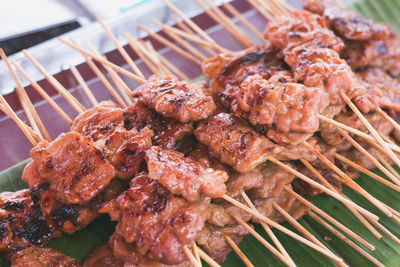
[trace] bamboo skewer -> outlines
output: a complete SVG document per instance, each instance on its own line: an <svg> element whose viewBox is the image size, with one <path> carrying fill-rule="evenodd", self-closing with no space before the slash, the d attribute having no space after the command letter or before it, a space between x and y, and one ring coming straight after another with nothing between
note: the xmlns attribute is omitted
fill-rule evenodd
<svg viewBox="0 0 400 267"><path fill-rule="evenodd" d="M193 265L193 266L197 267L201 267L201 266L198 261L195 257L191 252L187 246L183 246L182 248L185 254L189 260Z"/></svg>
<svg viewBox="0 0 400 267"><path fill-rule="evenodd" d="M381 239L382 235L356 210L348 205L344 204L349 211L370 231L377 239ZM348 198L342 193L335 189L318 171L308 162L302 159L302 163L326 186L333 191L335 191L343 196L343 197Z"/></svg>
<svg viewBox="0 0 400 267"><path fill-rule="evenodd" d="M227 235L224 236L224 237L226 241L232 248L241 259L246 266L249 267L254 267L254 266L251 262L246 256L240 249L232 239Z"/></svg>
<svg viewBox="0 0 400 267"><path fill-rule="evenodd" d="M166 67L163 65L159 59L158 54L154 48L150 41L147 40L146 42L142 41L142 42L139 41L141 44L143 48L143 51L147 57L151 59L152 61L156 66L158 68L166 75L172 75L171 71Z"/></svg>
<svg viewBox="0 0 400 267"><path fill-rule="evenodd" d="M262 7L269 13L274 17L279 17L281 14L279 10L274 7L270 6L271 1L265 2L266 1L254 0L256 3Z"/></svg>
<svg viewBox="0 0 400 267"><path fill-rule="evenodd" d="M35 90L49 103L52 107L68 124L72 124L72 120L57 103L47 94L43 88L28 75L20 65L15 62L11 62L17 69L30 83Z"/></svg>
<svg viewBox="0 0 400 267"><path fill-rule="evenodd" d="M200 257L198 248L195 242L192 244L192 249L194 253L194 255L199 263L201 267L202 265L201 259Z"/></svg>
<svg viewBox="0 0 400 267"><path fill-rule="evenodd" d="M258 31L258 29L247 20L246 20L240 12L229 3L223 3L222 5L235 17L239 19L240 22L244 25L254 34L261 40L264 40L264 38L262 34Z"/></svg>
<svg viewBox="0 0 400 267"><path fill-rule="evenodd" d="M118 101L123 103L122 107L126 107L125 103L129 104L127 105L132 105L133 103L129 95L131 92L129 88L119 75L111 68L108 66L104 66L104 67L109 73L112 79L116 85L119 91L119 95L113 87L108 88L113 97L117 99L121 95L125 102L120 99ZM107 60L105 56L103 56L86 40L84 40L84 42L91 52L98 56L102 57L106 60Z"/></svg>
<svg viewBox="0 0 400 267"><path fill-rule="evenodd" d="M400 131L400 125L391 117L384 111L379 107L379 108L375 111L379 114L384 118L390 123L391 123L394 128L398 131Z"/></svg>
<svg viewBox="0 0 400 267"><path fill-rule="evenodd" d="M292 263L287 260L278 250L269 243L259 234L251 227L250 228L249 224L244 221L238 216L235 214L231 214L232 217L241 225L255 238L265 247L274 255L286 265L290 267L293 267Z"/></svg>
<svg viewBox="0 0 400 267"><path fill-rule="evenodd" d="M323 220L312 212L309 212L309 215L316 221L342 240L362 255L375 265L380 267L384 267L385 266L372 256L363 250L351 240L345 236L337 230Z"/></svg>
<svg viewBox="0 0 400 267"><path fill-rule="evenodd" d="M75 66L71 65L70 68L71 71L74 77L77 81L87 96L89 100L93 106L97 105L98 103L96 99L91 91L83 78Z"/></svg>
<svg viewBox="0 0 400 267"><path fill-rule="evenodd" d="M212 267L222 267L214 260L206 253L200 248L198 246L198 250L200 257Z"/></svg>
<svg viewBox="0 0 400 267"><path fill-rule="evenodd" d="M343 203L345 203L353 207L357 210L362 214L373 219L374 220L379 220L379 217L375 215L351 201L345 198L336 192L329 189L308 177L288 166L280 161L273 158L269 158L268 160L279 166L284 169L306 182L319 189L325 193L333 197Z"/></svg>
<svg viewBox="0 0 400 267"><path fill-rule="evenodd" d="M331 169L339 175L339 181L340 181L345 184L368 200L389 217L393 216L392 212L381 203L383 202L381 202L371 195L364 189L356 183L341 170L324 156L318 151L308 143L306 141L302 143L305 144L303 145L311 151L313 153L323 162ZM337 177L335 176L333 175L333 177Z"/></svg>
<svg viewBox="0 0 400 267"><path fill-rule="evenodd" d="M295 266L296 265L279 240L268 225L265 223L261 221L260 222L261 226L262 226L275 245L281 253L284 257L285 256L288 261L289 262L290 262L292 266ZM256 207L254 205L247 195L243 190L241 190L241 194L243 198L249 207L257 211Z"/></svg>
<svg viewBox="0 0 400 267"><path fill-rule="evenodd" d="M174 44L163 37L156 33L153 33L148 29L142 25L141 24L137 24L137 27L145 32L151 37L165 45L173 50L177 53L181 55L195 64L201 66L202 62L190 54Z"/></svg>
<svg viewBox="0 0 400 267"><path fill-rule="evenodd" d="M65 98L78 113L80 113L85 110L85 109L81 103L73 97L71 93L62 86L60 82L59 82L49 73L44 69L38 61L31 56L24 50L22 50L23 53L31 62L45 77L54 88Z"/></svg>
<svg viewBox="0 0 400 267"><path fill-rule="evenodd" d="M249 3L262 15L268 20L274 19L273 18L273 16L272 16L267 12L261 8L258 4L258 3L255 2L255 0L248 0Z"/></svg>
<svg viewBox="0 0 400 267"><path fill-rule="evenodd" d="M342 262L342 259L338 257L330 251L326 251L326 250L318 246L312 242L295 233L272 220L259 213L259 212L252 209L238 201L224 194L223 199L236 206L251 214L261 221L263 221L269 225L288 235L302 243L327 256L330 258L339 262ZM234 216L236 215L232 214L230 215Z"/></svg>
<svg viewBox="0 0 400 267"><path fill-rule="evenodd" d="M348 97L341 89L339 93L344 101L363 123L372 135L384 149L388 152L391 157L391 158L400 168L400 160L393 152L388 145L381 137L374 128L362 114L358 109L352 102Z"/></svg>
<svg viewBox="0 0 400 267"><path fill-rule="evenodd" d="M303 197L298 194L288 187L285 187L285 189L288 193L308 207L312 210L337 227L357 241L361 244L362 244L366 247L371 250L375 250L375 247L367 241L355 233L347 227L332 217Z"/></svg>
<svg viewBox="0 0 400 267"><path fill-rule="evenodd" d="M112 41L117 48L120 53L125 60L134 72L139 76L143 78L144 78L144 76L140 69L137 66L125 50L118 42L117 40L112 33L106 26L100 18L96 18L97 22L99 23L106 33L106 34Z"/></svg>
<svg viewBox="0 0 400 267"><path fill-rule="evenodd" d="M400 176L398 172L391 166L389 162L387 162L387 160L380 155L378 153L376 156L381 163L386 167L386 169L400 181Z"/></svg>
<svg viewBox="0 0 400 267"><path fill-rule="evenodd" d="M11 75L16 84L16 92L20 101L29 120L34 130L42 137L42 132L46 140L50 141L51 139L40 118L37 112L23 87L16 75L8 59L3 50L0 47L0 56L3 60Z"/></svg>

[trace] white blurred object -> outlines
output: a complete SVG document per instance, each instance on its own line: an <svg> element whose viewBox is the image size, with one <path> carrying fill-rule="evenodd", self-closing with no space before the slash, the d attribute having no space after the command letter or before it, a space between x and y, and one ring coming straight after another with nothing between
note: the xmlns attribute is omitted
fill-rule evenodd
<svg viewBox="0 0 400 267"><path fill-rule="evenodd" d="M78 0L91 14L102 19L107 19L115 17L122 14L131 9L136 8L145 4L150 4L151 0L93 0Z"/></svg>

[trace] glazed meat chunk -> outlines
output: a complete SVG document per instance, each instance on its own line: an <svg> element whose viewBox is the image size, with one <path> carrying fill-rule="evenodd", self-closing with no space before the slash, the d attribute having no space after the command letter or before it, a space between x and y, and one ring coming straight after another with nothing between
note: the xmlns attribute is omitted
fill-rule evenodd
<svg viewBox="0 0 400 267"><path fill-rule="evenodd" d="M160 182L165 187L174 194L180 195L190 201L198 201L203 195L208 197L217 198L221 197L226 193L225 183L229 177L225 171L221 170L215 170L211 168L207 168L192 158L186 157L181 153L176 151L155 146L154 146L146 152L146 160L149 173L149 177Z"/></svg>
<svg viewBox="0 0 400 267"><path fill-rule="evenodd" d="M45 267L52 266L73 267L77 267L82 266L74 259L62 253L62 252L52 248L47 248L31 247L24 250L18 252L13 255L11 259L11 265L15 267Z"/></svg>
<svg viewBox="0 0 400 267"><path fill-rule="evenodd" d="M212 114L216 107L212 97L205 95L200 87L192 85L184 81L180 81L174 76L169 76L164 79L160 79L154 75L148 79L146 83L142 85L133 91L132 95L140 98L148 106L167 118L173 118L182 123L187 123L192 121L196 121L207 118L208 116Z"/></svg>
<svg viewBox="0 0 400 267"><path fill-rule="evenodd" d="M380 107L387 109L391 109L395 111L400 111L400 84L398 81L387 74L382 70L378 68L370 68L356 73L357 77L362 83L367 90L368 91L364 94L355 98L353 101L362 112L367 113L375 110Z"/></svg>
<svg viewBox="0 0 400 267"><path fill-rule="evenodd" d="M74 120L70 130L78 132L85 136L90 138L95 141L99 140L99 139L112 133L117 126L121 124L123 116L123 110L111 101L103 101L94 107L83 112L78 115Z"/></svg>
<svg viewBox="0 0 400 267"><path fill-rule="evenodd" d="M253 129L232 114L220 113L199 124L199 125L195 131L196 138L211 151L214 155L218 157L220 161L231 166L238 172L248 172L250 171L260 164L266 161L269 156L279 153L282 149L265 137L260 135Z"/></svg>
<svg viewBox="0 0 400 267"><path fill-rule="evenodd" d="M37 167L38 173L42 179L50 184L50 188L56 192L57 198L65 203L76 204L84 203L90 201L110 183L110 181L116 177L116 173L115 169L105 158L102 152L96 148L93 142L88 138L76 132L71 132L61 135L51 143L43 141L31 150L30 154ZM29 175L23 176L23 180L32 185L32 182Z"/></svg>
<svg viewBox="0 0 400 267"><path fill-rule="evenodd" d="M29 194L29 190L25 189L15 192L6 192L0 193L0 252L7 258L16 251L32 246L41 246L46 245L48 241L52 238L60 235L60 232L49 222L43 216L39 207L35 206Z"/></svg>
<svg viewBox="0 0 400 267"><path fill-rule="evenodd" d="M83 265L83 267L123 267L124 265L124 261L119 259L116 259L113 254L113 252L110 247L108 243L106 243L95 248L85 259Z"/></svg>
<svg viewBox="0 0 400 267"><path fill-rule="evenodd" d="M204 200L190 203L183 198L175 197L157 181L153 180L146 173L140 173L130 182L130 188L122 194L115 200L108 203L101 210L101 212L110 214L111 219L118 222L115 233L110 239L109 243L116 258L131 262L135 264L151 259L158 261L165 264L178 264L184 261L186 257L182 249L183 245L190 245L198 238L205 221L209 216L206 206L208 202Z"/></svg>
<svg viewBox="0 0 400 267"><path fill-rule="evenodd" d="M277 79L272 78L268 80L262 79L261 75L254 75L248 77L241 85L237 94L235 104L237 103L238 108L241 112L248 113L248 119L251 124L256 125L265 125L269 127L285 133L290 132L296 132L313 133L319 129L319 119L318 115L325 109L329 102L327 94L322 90L312 87L307 87L301 84L289 82L281 78Z"/></svg>
<svg viewBox="0 0 400 267"><path fill-rule="evenodd" d="M129 130L135 128L139 131L146 127L147 127L153 131L154 135L152 138L152 144L155 145L170 148L174 148L175 144L186 136L192 134L193 130L193 126L187 122L186 124L177 122L173 119L169 119L165 118L152 109L149 109L143 102L136 100L133 105L124 110L124 121L125 127Z"/></svg>

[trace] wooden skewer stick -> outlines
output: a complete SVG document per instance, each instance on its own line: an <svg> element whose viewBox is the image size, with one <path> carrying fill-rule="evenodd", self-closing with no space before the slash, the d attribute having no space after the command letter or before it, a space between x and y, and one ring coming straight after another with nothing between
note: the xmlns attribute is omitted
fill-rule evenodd
<svg viewBox="0 0 400 267"><path fill-rule="evenodd" d="M353 207L357 210L362 214L373 219L374 220L379 220L379 217L363 208L358 205L352 201L344 197L336 192L331 190L317 182L308 177L294 169L288 166L280 161L270 157L268 160L279 166L284 169L306 182L319 189L325 193L333 197L341 202Z"/></svg>
<svg viewBox="0 0 400 267"><path fill-rule="evenodd" d="M337 129L341 135L345 137L345 139L349 142L358 150L379 169L388 177L394 182L398 185L400 185L400 180L396 177L389 171L364 148L359 144L349 135L341 129Z"/></svg>
<svg viewBox="0 0 400 267"><path fill-rule="evenodd" d="M379 108L375 111L379 114L389 122L391 123L394 128L398 131L400 131L400 125L391 117L384 111L380 108Z"/></svg>
<svg viewBox="0 0 400 267"><path fill-rule="evenodd" d="M381 266L385 266L377 260L372 256L366 252L351 240L323 220L315 214L314 213L310 211L309 214L313 219L323 226L342 240L362 255L370 261L377 266L381 267Z"/></svg>
<svg viewBox="0 0 400 267"><path fill-rule="evenodd" d="M355 217L373 234L377 239L381 239L383 237L382 236L359 212L353 208L345 204L344 204ZM326 186L330 189L337 192L343 196L343 197L348 198L348 197L334 188L308 161L301 159L302 163Z"/></svg>
<svg viewBox="0 0 400 267"><path fill-rule="evenodd" d="M221 47L206 33L196 24L184 14L174 5L168 0L163 0L163 1L168 7L170 9L176 14L184 20L186 24L187 24L199 35L210 43L214 44L218 47Z"/></svg>
<svg viewBox="0 0 400 267"><path fill-rule="evenodd" d="M198 250L201 258L206 262L212 267L222 267L214 260L206 253L200 248L198 246Z"/></svg>
<svg viewBox="0 0 400 267"><path fill-rule="evenodd" d="M290 11L294 11L296 9L289 4L284 1L279 0L276 2L279 2L279 6L280 5L286 9L286 10Z"/></svg>
<svg viewBox="0 0 400 267"><path fill-rule="evenodd" d="M191 35L195 35L195 34L185 23L180 21L176 18L174 16L173 20L180 29L184 32ZM208 46L203 46L203 48L210 56L214 56L218 54Z"/></svg>
<svg viewBox="0 0 400 267"><path fill-rule="evenodd" d="M244 17L234 6L229 3L223 3L222 5L235 17L239 19L240 22L244 25L254 34L261 40L265 40L263 36L257 28L247 20Z"/></svg>
<svg viewBox="0 0 400 267"><path fill-rule="evenodd" d="M265 223L261 221L260 222L261 226L262 226L275 245L281 253L282 255L286 257L286 259L290 262L292 266L295 266L296 265L279 240L268 225ZM254 210L258 211L246 193L242 190L241 189L241 194L247 205Z"/></svg>
<svg viewBox="0 0 400 267"><path fill-rule="evenodd" d="M376 156L380 162L384 165L389 172L395 176L396 176L396 177L400 182L400 176L398 172L394 169L386 159L381 156L382 155L377 154Z"/></svg>
<svg viewBox="0 0 400 267"><path fill-rule="evenodd" d="M44 69L44 68L38 61L28 54L26 50L22 50L23 53L31 62L45 77L54 88L63 96L78 113L80 113L86 109L83 106L78 100L74 98L70 92L59 82L49 73Z"/></svg>
<svg viewBox="0 0 400 267"><path fill-rule="evenodd" d="M322 115L318 115L321 120L326 122L337 127L352 133L368 141L376 143L376 140L371 136L367 134L356 129L341 123L334 120L326 117ZM390 148L397 152L400 152L400 147L399 147L396 145L391 144L387 144Z"/></svg>
<svg viewBox="0 0 400 267"><path fill-rule="evenodd" d="M143 50L142 50L153 62L165 75L170 75L172 74L169 69L164 66L159 59L158 54L149 40L145 41L142 40L138 42L140 42L142 47L143 47Z"/></svg>
<svg viewBox="0 0 400 267"><path fill-rule="evenodd" d="M142 25L141 24L137 24L137 27L145 32L151 37L165 45L173 50L177 53L186 58L195 64L201 66L202 62L190 54L174 44L163 37L156 33L153 33L148 29Z"/></svg>
<svg viewBox="0 0 400 267"><path fill-rule="evenodd" d="M240 208L254 216L258 219L277 229L282 232L304 244L323 254L327 256L333 260L340 262L344 261L343 260L328 250L328 251L318 246L312 242L299 235L276 222L266 217L257 211L250 208L242 203L227 195L223 195L223 199L236 206ZM236 215L232 214L230 215L234 216Z"/></svg>
<svg viewBox="0 0 400 267"><path fill-rule="evenodd" d="M51 139L38 114L35 108L29 98L25 90L16 75L8 59L3 50L0 47L0 56L5 63L10 73L16 84L16 92L20 101L29 120L34 130L41 136L41 132L42 132L46 140L51 141Z"/></svg>
<svg viewBox="0 0 400 267"><path fill-rule="evenodd" d="M30 141L33 146L36 146L38 142L33 136L31 133L34 132L32 129L21 120L19 118L11 108L5 100L1 94L0 96L0 101L2 104L0 105L0 109L6 114L13 120L17 123L18 126L25 135L29 141ZM28 130L30 129L31 131Z"/></svg>
<svg viewBox="0 0 400 267"><path fill-rule="evenodd" d="M309 201L295 192L293 190L286 186L285 189L288 193L308 207L315 212L334 225L353 238L371 250L375 250L375 247L367 241L360 236L355 233L344 225L329 215Z"/></svg>
<svg viewBox="0 0 400 267"><path fill-rule="evenodd" d="M335 153L334 157L341 161L355 169L378 181L383 184L399 192L400 192L400 187L379 176L373 172L359 165L343 156L337 153Z"/></svg>
<svg viewBox="0 0 400 267"><path fill-rule="evenodd" d="M168 60L160 54L158 54L158 56L162 64L168 68L176 75L181 79L183 80L190 81L189 77L187 76L176 67Z"/></svg>
<svg viewBox="0 0 400 267"><path fill-rule="evenodd" d="M327 250L329 250L325 245L312 234L295 219L287 212L275 202L272 202L273 207L284 217L286 221L287 221L298 231L308 239L312 242ZM337 262L335 263L339 266L348 266L342 261L341 262Z"/></svg>
<svg viewBox="0 0 400 267"><path fill-rule="evenodd" d="M162 29L168 35L184 48L194 55L195 56L202 61L205 61L207 58L199 51L187 42L184 40L177 34L169 28L173 28L168 26L161 23L161 22L154 18L152 18L152 22Z"/></svg>
<svg viewBox="0 0 400 267"><path fill-rule="evenodd" d="M101 71L96 65L86 54L82 53L81 53L83 57L84 57L86 62L91 69L93 71L103 84L110 93L119 104L124 107L126 105L122 99L119 95L115 90L111 84L104 75ZM73 43L76 44L75 40L72 40Z"/></svg>
<svg viewBox="0 0 400 267"><path fill-rule="evenodd" d="M328 159L307 142L305 141L304 140L303 145L307 148L313 153L323 162L331 169L340 176L338 180L345 184L368 200L384 213L389 217L393 216L392 212L383 205L384 204L371 195L364 189L356 183L346 174L335 165ZM333 175L333 177L337 177L335 176Z"/></svg>
<svg viewBox="0 0 400 267"><path fill-rule="evenodd" d="M124 38L128 41L128 43L130 46L135 52L143 61L150 70L155 74L160 77L162 76L159 69L154 65L153 64L150 59L148 59L142 51L141 46L141 45L130 33L126 32L123 33Z"/></svg>
<svg viewBox="0 0 400 267"><path fill-rule="evenodd" d="M134 72L139 76L143 78L144 78L144 76L140 69L137 66L132 59L125 50L119 43L112 33L106 26L100 18L96 18L97 21L101 26L103 28L107 35L112 41L117 48L120 53L123 57Z"/></svg>
<svg viewBox="0 0 400 267"><path fill-rule="evenodd" d="M261 14L268 20L274 19L273 18L273 16L272 16L262 8L260 6L255 0L248 0L249 3Z"/></svg>
<svg viewBox="0 0 400 267"><path fill-rule="evenodd" d="M119 75L111 68L108 66L104 66L104 67L109 73L112 79L116 85L120 94L125 101L128 105L132 105L133 103L129 95L131 92L129 88ZM108 59L107 58L99 53L85 38L84 42L91 52L98 56L102 57L106 60ZM115 90L113 87L111 87L113 92L109 92L115 97L119 97L119 95ZM121 106L126 107L125 103ZM121 102L121 100L118 101Z"/></svg>
<svg viewBox="0 0 400 267"><path fill-rule="evenodd" d="M142 84L146 82L146 80L132 73L105 59L100 56L96 56L95 54L89 52L84 49L80 48L79 46L64 39L60 37L56 38L61 42L65 44L87 56L90 57L95 60L102 64L106 65L110 67L129 78L130 78Z"/></svg>
<svg viewBox="0 0 400 267"><path fill-rule="evenodd" d="M372 223L386 235L396 243L399 245L400 245L400 239L398 238L392 233L382 225L379 222L375 221L371 221Z"/></svg>
<svg viewBox="0 0 400 267"><path fill-rule="evenodd" d="M240 249L232 239L227 235L224 236L224 237L226 241L232 248L241 259L246 266L249 267L254 267L254 266L251 262L246 256Z"/></svg>
<svg viewBox="0 0 400 267"><path fill-rule="evenodd" d="M259 0L260 3L264 3L264 5L268 5L269 4L271 8L276 9L274 10L280 14L280 15L284 15L288 13L285 9L283 5L282 6L282 1L277 0L273 0L265 1Z"/></svg>
<svg viewBox="0 0 400 267"><path fill-rule="evenodd" d="M271 1L268 1L268 4L266 1L260 0L255 0L256 3L265 9L269 13L274 17L279 17L281 15L280 11L276 9L276 8L271 5Z"/></svg>
<svg viewBox="0 0 400 267"><path fill-rule="evenodd" d="M195 242L192 245L192 249L194 253L194 255L196 258L200 265L201 267L202 265L201 259L200 257L198 247Z"/></svg>
<svg viewBox="0 0 400 267"><path fill-rule="evenodd" d="M195 257L192 253L187 246L183 246L183 248L182 248L185 254L189 260L193 265L193 266L197 267L201 267L201 266Z"/></svg>
<svg viewBox="0 0 400 267"><path fill-rule="evenodd" d="M292 263L287 260L278 250L269 243L259 234L247 223L238 216L235 214L231 214L232 217L241 225L255 238L265 247L287 266L292 267Z"/></svg>
<svg viewBox="0 0 400 267"><path fill-rule="evenodd" d="M83 78L75 66L71 65L70 68L71 71L74 77L77 81L87 96L89 100L93 106L97 105L98 103L96 99L91 91Z"/></svg>
<svg viewBox="0 0 400 267"><path fill-rule="evenodd" d="M375 129L363 115L358 109L352 102L348 96L341 90L340 89L339 93L346 104L347 104L366 127L372 135L378 142L389 154L391 158L396 164L396 165L400 167L400 160L394 153L390 148L386 142L382 139Z"/></svg>
<svg viewBox="0 0 400 267"><path fill-rule="evenodd" d="M67 123L71 125L72 124L72 120L57 103L49 96L41 86L30 77L20 65L15 62L11 62L17 69L30 83L35 90L49 103L52 107Z"/></svg>
<svg viewBox="0 0 400 267"><path fill-rule="evenodd" d="M209 0L204 0L211 9L208 9L205 5L204 6L200 0L195 0L196 3L213 19L223 27L227 31L238 41L243 45L246 47L250 47L254 45L253 44L249 38L231 21L229 17L226 16L224 12L223 12Z"/></svg>

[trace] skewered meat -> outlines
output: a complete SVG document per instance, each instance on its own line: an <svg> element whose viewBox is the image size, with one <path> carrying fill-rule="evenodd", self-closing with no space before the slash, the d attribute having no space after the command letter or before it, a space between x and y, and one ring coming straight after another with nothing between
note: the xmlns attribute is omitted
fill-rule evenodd
<svg viewBox="0 0 400 267"><path fill-rule="evenodd" d="M324 91L311 87L305 87L304 85L290 82L281 77L277 78L273 77L268 80L263 79L260 75L248 76L241 85L236 95L236 99L231 106L236 105L239 112L248 114L248 121L253 125L266 125L284 133L291 132L296 132L313 133L319 129L319 119L318 114L322 112L328 104L328 96Z"/></svg>
<svg viewBox="0 0 400 267"><path fill-rule="evenodd" d="M60 232L48 221L43 216L39 207L35 206L29 194L29 190L25 189L15 192L6 192L0 193L0 252L8 258L12 253L31 246L41 246L46 245L48 241L52 238L60 235Z"/></svg>
<svg viewBox="0 0 400 267"><path fill-rule="evenodd" d="M135 89L132 95L135 97L140 97L145 104L167 118L173 118L182 123L187 123L193 121L197 121L206 118L213 113L216 107L211 96L206 96L200 88L192 85L184 81L180 81L174 76L169 76L164 79L160 79L154 75L148 79L146 83Z"/></svg>
<svg viewBox="0 0 400 267"><path fill-rule="evenodd" d="M62 252L52 248L47 248L31 247L24 250L18 252L13 255L11 259L11 265L14 267L45 267L52 266L73 267L77 267L82 266L74 259L62 253Z"/></svg>
<svg viewBox="0 0 400 267"><path fill-rule="evenodd" d="M106 243L99 246L94 249L85 259L83 265L83 267L124 267L124 261L115 258L109 244Z"/></svg>
<svg viewBox="0 0 400 267"><path fill-rule="evenodd" d="M145 173L140 173L130 183L131 187L115 200L110 202L100 209L102 213L108 213L113 221L119 221L116 231L110 239L109 243L117 259L121 259L135 263L139 263L149 259L158 261L167 264L177 264L183 262L186 257L182 250L182 246L190 244L198 238L201 230L204 226L204 222L209 215L206 207L208 200L201 200L197 202L188 203L185 199L176 197L167 191L159 182L152 179Z"/></svg>
<svg viewBox="0 0 400 267"><path fill-rule="evenodd" d="M216 198L222 197L226 193L225 183L229 178L227 173L222 170L215 170L211 168L207 168L192 158L188 157L185 158L183 154L176 151L155 146L154 146L146 152L146 160L149 173L149 177L160 182L165 187L174 194L181 195L189 201L198 201L201 197L202 194L209 197Z"/></svg>
<svg viewBox="0 0 400 267"><path fill-rule="evenodd" d="M362 82L363 86L367 89L366 93L360 96L356 97L353 101L362 112L367 113L376 110L378 107L390 109L397 111L400 111L400 83L395 79L390 76L380 69L378 68L370 68L365 70L361 71L356 74L358 79Z"/></svg>
<svg viewBox="0 0 400 267"><path fill-rule="evenodd" d="M180 123L172 119L168 119L163 117L152 109L147 108L143 102L136 100L133 105L124 110L124 120L125 128L129 130L135 128L139 131L146 127L150 129L154 132L154 136L152 137L152 141L153 145L155 145L169 148L173 148L177 142L193 132L193 126L190 124L186 124Z"/></svg>
<svg viewBox="0 0 400 267"><path fill-rule="evenodd" d="M292 184L293 187L297 193L304 195L308 195L313 196L318 195L323 193L324 192L300 179L295 179ZM326 169L318 172L332 185L337 189L335 190L341 191L341 185L340 181L339 181L333 177L332 178L333 171L329 169L330 170ZM322 182L308 169L304 167L299 171L303 174L317 182L322 184Z"/></svg>
<svg viewBox="0 0 400 267"><path fill-rule="evenodd" d="M266 161L269 156L279 153L282 149L273 143L265 137L260 135L238 118L231 114L224 113L220 113L199 124L199 125L195 131L195 137L223 162L233 167L236 171L243 172L248 172L250 171L260 164Z"/></svg>
<svg viewBox="0 0 400 267"><path fill-rule="evenodd" d="M81 204L90 201L110 183L110 181L116 177L116 173L115 169L110 163L106 161L102 152L96 148L92 141L88 138L76 132L71 132L61 135L50 143L45 141L40 143L31 150L30 154L37 167L38 172L43 181L49 183L51 189L55 191L57 198L64 203L75 204ZM22 179L27 182L32 186L37 181L32 181L28 173L24 173Z"/></svg>
<svg viewBox="0 0 400 267"><path fill-rule="evenodd" d="M304 146L303 141L306 141L311 145L318 151L321 149L317 143L317 140L313 137L306 136L305 140L299 139L299 144L289 145L284 146L282 152L273 156L275 158L281 161L294 160L304 159L308 161L313 161L317 159L317 158L314 154L310 152L308 148Z"/></svg>

